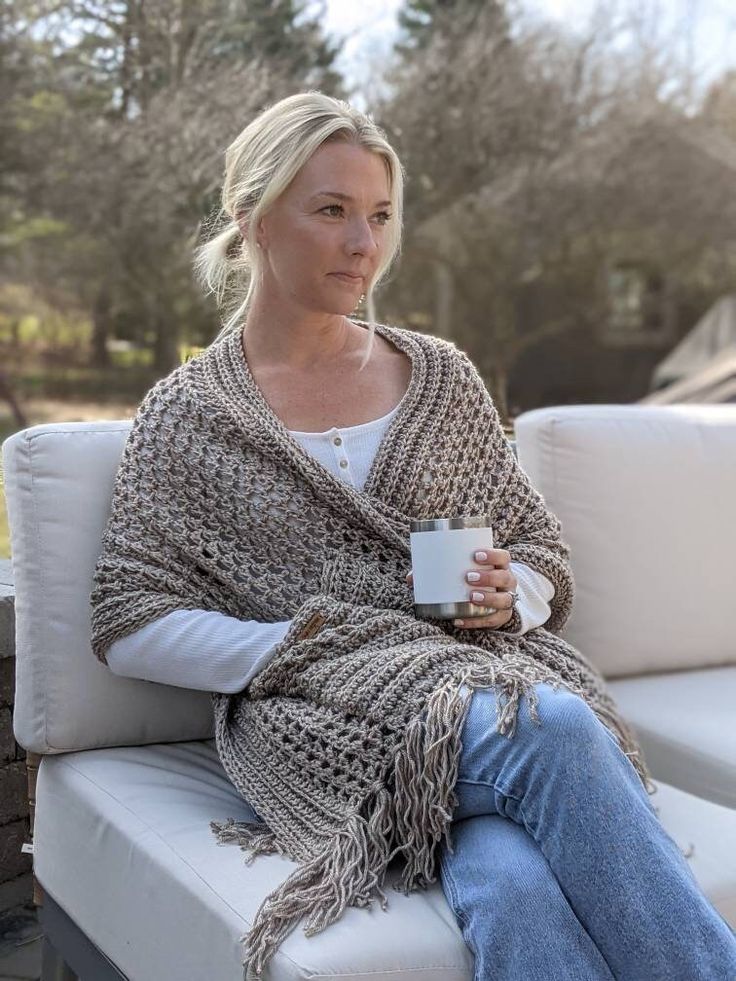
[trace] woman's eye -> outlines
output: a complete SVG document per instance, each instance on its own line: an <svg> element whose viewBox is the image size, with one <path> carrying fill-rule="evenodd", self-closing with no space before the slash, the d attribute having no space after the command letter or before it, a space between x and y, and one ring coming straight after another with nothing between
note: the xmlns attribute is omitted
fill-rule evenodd
<svg viewBox="0 0 736 981"><path fill-rule="evenodd" d="M342 205L338 204L331 204L322 209L322 211L326 211L336 217L343 213L344 210ZM378 223L382 225L386 224L391 219L391 214L385 211L382 211L377 213L375 217L378 219ZM336 208L336 212L332 210Z"/></svg>

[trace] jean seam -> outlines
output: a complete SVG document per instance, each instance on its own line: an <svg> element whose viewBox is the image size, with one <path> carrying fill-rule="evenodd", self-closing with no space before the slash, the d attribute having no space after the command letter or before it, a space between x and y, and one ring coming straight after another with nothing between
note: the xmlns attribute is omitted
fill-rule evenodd
<svg viewBox="0 0 736 981"><path fill-rule="evenodd" d="M453 875L446 861L442 860L442 866L445 872L445 877L450 895L450 905L460 928L465 944L473 956L473 977L474 981L479 981L477 975L476 966L478 962L478 953L473 942L473 938L470 935L470 926L464 912L462 911L458 897L457 884Z"/></svg>
<svg viewBox="0 0 736 981"><path fill-rule="evenodd" d="M458 920L461 922L461 926L466 923L465 917L459 907L457 885L455 880L446 862L441 859L446 879L448 880L450 896L450 900L453 912Z"/></svg>
<svg viewBox="0 0 736 981"><path fill-rule="evenodd" d="M474 960L473 981L480 981L477 975L477 969L478 955L477 950L470 934L468 921L464 913L459 906L457 886L455 879L449 868L448 864L442 859L441 859L450 895L450 905L458 923L465 943L472 955Z"/></svg>

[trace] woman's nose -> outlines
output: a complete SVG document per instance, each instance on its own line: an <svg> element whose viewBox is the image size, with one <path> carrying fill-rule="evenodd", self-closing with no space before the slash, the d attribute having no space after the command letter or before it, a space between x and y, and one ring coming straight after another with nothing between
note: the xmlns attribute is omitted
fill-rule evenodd
<svg viewBox="0 0 736 981"><path fill-rule="evenodd" d="M368 220L359 219L351 225L348 240L348 244L352 252L359 251L364 254L369 255L374 254L378 249L378 244L375 239L373 229Z"/></svg>

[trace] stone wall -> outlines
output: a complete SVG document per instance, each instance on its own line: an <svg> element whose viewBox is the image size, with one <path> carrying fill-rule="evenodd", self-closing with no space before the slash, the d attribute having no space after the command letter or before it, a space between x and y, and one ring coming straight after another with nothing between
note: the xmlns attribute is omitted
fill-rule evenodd
<svg viewBox="0 0 736 981"><path fill-rule="evenodd" d="M31 841L30 834L25 752L16 742L13 734L12 721L15 687L14 590L10 560L0 560L0 913L32 901L32 855L21 852L21 844Z"/></svg>

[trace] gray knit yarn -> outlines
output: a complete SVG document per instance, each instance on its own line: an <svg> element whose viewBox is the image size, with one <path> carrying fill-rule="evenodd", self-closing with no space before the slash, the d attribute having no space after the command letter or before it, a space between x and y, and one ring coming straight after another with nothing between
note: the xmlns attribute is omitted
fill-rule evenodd
<svg viewBox="0 0 736 981"><path fill-rule="evenodd" d="M292 437L267 404L244 359L240 331L230 333L156 384L140 405L123 453L92 591L92 649L102 662L113 641L176 609L213 609L241 619L294 620L274 657L242 693L212 694L217 752L230 780L266 823L211 822L219 842L236 841L250 856L278 851L298 864L292 874L263 901L243 942L246 978L259 977L278 946L304 916L306 936L316 934L341 916L348 905L388 904L382 887L389 861L401 854L403 889L407 892L435 881L438 846L449 839L463 723L469 703L459 689L494 687L499 704L499 730L512 738L519 700L524 695L536 720L535 683L564 687L582 697L612 733L651 793L649 774L633 733L620 716L600 674L581 653L557 635L572 611L573 581L560 523L531 483L508 445L495 406L471 360L451 342L379 323L376 330L411 357L412 380L380 446L362 491L350 486L319 463ZM416 619L406 573L410 567L409 519L487 513L496 545L548 577L556 588L547 625L515 638L519 614L500 630L455 628L449 621Z"/></svg>

